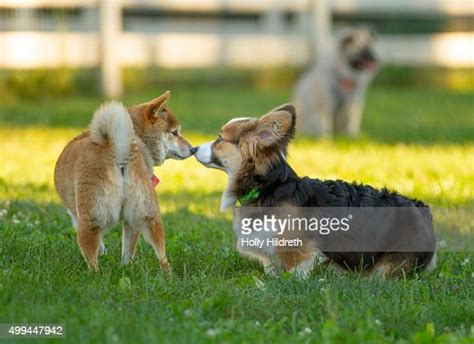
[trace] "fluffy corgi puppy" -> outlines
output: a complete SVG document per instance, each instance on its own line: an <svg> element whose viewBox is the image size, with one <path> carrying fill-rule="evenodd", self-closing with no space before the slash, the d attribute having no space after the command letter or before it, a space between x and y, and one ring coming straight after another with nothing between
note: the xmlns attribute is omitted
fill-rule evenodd
<svg viewBox="0 0 474 344"><path fill-rule="evenodd" d="M336 180L323 180L299 177L289 164L286 158L288 145L295 133L296 114L294 106L286 104L259 118L236 118L224 125L217 138L213 141L199 146L195 156L203 165L224 171L228 174L228 185L222 196L221 210L235 206L238 200L242 207L234 210L234 231L236 215L247 209L261 214L268 209L282 209L301 214L309 209L315 211L329 209L349 209L358 214L372 208L378 211L392 211L393 216L380 215L377 219L359 218L359 224L346 233L342 231L324 236L314 232L306 232L302 235L301 246L295 249L265 246L244 246L238 233L237 250L261 261L266 272L275 273L275 267L292 272L298 271L304 276L308 275L317 260L350 271L360 270L385 277L394 276L434 267L436 243L430 210L424 203L385 189L379 190L370 186ZM255 241L266 240L271 243L280 241L287 242L295 239L295 232L284 231L276 233L261 225L262 221L258 219L260 228L246 228Z"/></svg>
<svg viewBox="0 0 474 344"><path fill-rule="evenodd" d="M77 230L77 239L80 249L89 268L99 271L98 256L106 252L102 239L105 229L122 221L122 264L128 264L134 256L140 232L154 249L159 260L162 270L169 271L169 265L166 254L164 230L154 187L159 181L153 173L153 166L159 166L167 159L185 159L191 156L195 151L189 142L182 137L180 123L167 104L170 95L169 90L157 98L145 103L127 108L117 101L102 104L95 112L89 129L73 139L66 146L56 163L54 179L56 189Z"/></svg>

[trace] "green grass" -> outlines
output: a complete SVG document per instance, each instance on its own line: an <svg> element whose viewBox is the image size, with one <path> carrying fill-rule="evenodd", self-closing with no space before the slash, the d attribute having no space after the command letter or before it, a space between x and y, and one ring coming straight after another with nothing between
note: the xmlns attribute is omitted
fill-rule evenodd
<svg viewBox="0 0 474 344"><path fill-rule="evenodd" d="M309 279L302 281L287 275L277 278L266 277L260 266L235 252L231 227L231 214L218 212L220 195L227 181L219 171L205 169L192 159L181 162L169 161L155 170L161 180L158 190L167 236L168 255L174 271L172 279L163 277L151 248L142 241L139 245L138 258L128 267L120 267L120 233L117 228L104 236L109 255L100 258L101 273L88 273L75 241L75 232L65 211L59 203L52 184L54 162L66 142L86 126L100 98L73 97L38 101L4 101L0 106L0 322L65 323L67 342L271 342L378 343L390 342L439 343L472 343L474 339L474 256L472 249L456 252L440 252L440 265L434 272L403 280L378 281L355 275L341 275L318 267ZM474 93L449 91L374 87L369 94L361 139L336 141L299 139L290 148L290 161L299 174L322 178L339 178L395 188L408 195L422 199L434 206L438 235L442 241L457 238L472 244L474 199ZM222 124L234 116L260 114L288 100L290 89L260 90L255 88L202 86L174 91L171 103L192 143L198 144L213 138ZM126 96L125 103L130 104L144 101L160 93L162 89Z"/></svg>
<svg viewBox="0 0 474 344"><path fill-rule="evenodd" d="M407 143L472 143L474 139L474 92L421 89L376 87L372 89L368 97L366 114L363 125L363 138L384 143L402 142ZM292 92L284 87L270 90L247 87L222 87L198 86L185 88L172 92L171 104L174 110L179 116L185 131L215 135L226 120L238 115L257 116L289 100ZM96 97L77 97L64 99L60 98L46 98L36 101L9 101L5 99L0 105L0 125L11 127L22 127L26 126L63 128L68 127L82 129L89 123L92 112L103 99ZM161 94L165 88L141 93L134 93L125 97L124 102L129 105L143 102Z"/></svg>

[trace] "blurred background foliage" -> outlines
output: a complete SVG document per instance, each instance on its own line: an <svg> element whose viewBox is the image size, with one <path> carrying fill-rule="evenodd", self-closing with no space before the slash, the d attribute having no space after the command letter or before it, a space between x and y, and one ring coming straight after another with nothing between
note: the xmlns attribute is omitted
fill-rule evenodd
<svg viewBox="0 0 474 344"><path fill-rule="evenodd" d="M206 86L245 86L262 90L276 90L291 87L303 70L298 68L237 69L233 68L187 69L162 69L154 67L145 69L127 68L123 70L123 79L125 92L137 92L151 88L160 89L164 87L168 88ZM65 68L47 69L43 68L31 70L0 70L0 92L2 96L0 103L7 103L12 100L50 98L79 95L100 96L100 73L99 69L77 69ZM466 91L474 91L474 71L470 68L411 67L398 66L388 66L383 68L374 81L374 86L385 87L409 87L445 90Z"/></svg>

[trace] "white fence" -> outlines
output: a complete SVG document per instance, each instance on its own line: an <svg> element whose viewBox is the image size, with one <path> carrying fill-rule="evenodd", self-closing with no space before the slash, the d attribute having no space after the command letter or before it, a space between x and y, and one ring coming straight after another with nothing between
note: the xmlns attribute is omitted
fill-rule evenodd
<svg viewBox="0 0 474 344"><path fill-rule="evenodd" d="M103 67L104 86L108 95L120 95L119 68L123 66L206 67L221 65L253 67L291 65L299 66L308 64L327 39L334 18L330 14L349 15L369 14L373 17L390 15L394 13L412 13L434 15L445 18L474 15L474 2L459 0L218 0L0 0L0 8L4 14L0 21L0 69L70 66L75 67ZM474 66L474 35L472 31L456 31L418 34L392 33L380 35L378 47L381 58L386 64L460 66ZM68 24L68 18L54 18L49 9L80 10L71 14L75 21L74 27ZM159 14L152 17L149 13Z"/></svg>

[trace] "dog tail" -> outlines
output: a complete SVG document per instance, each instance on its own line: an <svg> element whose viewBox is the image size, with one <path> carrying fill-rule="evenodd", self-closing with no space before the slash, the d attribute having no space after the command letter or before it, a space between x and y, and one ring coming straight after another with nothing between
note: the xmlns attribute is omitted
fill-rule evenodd
<svg viewBox="0 0 474 344"><path fill-rule="evenodd" d="M89 130L92 141L100 145L108 142L111 144L114 157L120 169L126 166L130 158L131 150L131 145L135 139L135 134L132 121L129 113L122 103L115 101L111 101L102 104L95 112Z"/></svg>

